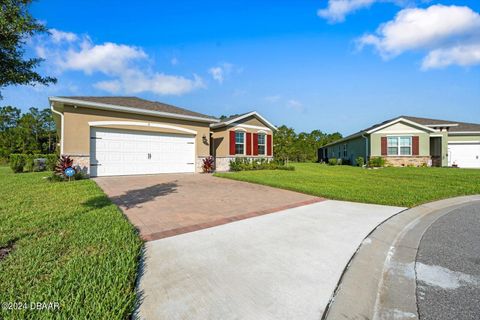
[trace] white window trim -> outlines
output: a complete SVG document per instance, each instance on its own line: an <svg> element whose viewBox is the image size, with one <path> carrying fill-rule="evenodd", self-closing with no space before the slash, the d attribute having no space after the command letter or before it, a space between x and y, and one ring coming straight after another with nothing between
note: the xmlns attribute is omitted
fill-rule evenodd
<svg viewBox="0 0 480 320"><path fill-rule="evenodd" d="M236 136L235 139L235 156L240 155L246 155L246 132L245 132L241 130L236 130L235 134L237 134L237 131L241 131L239 132L243 134L243 152L242 154L238 153L236 153L236 145L241 143L237 143L236 140Z"/></svg>
<svg viewBox="0 0 480 320"><path fill-rule="evenodd" d="M264 145L263 143L264 149L264 153L262 154L258 153L259 156L266 156L267 154L267 134L259 131L257 134L257 149L258 151L258 146L260 146L259 142L259 138L260 134L264 135Z"/></svg>
<svg viewBox="0 0 480 320"><path fill-rule="evenodd" d="M413 154L413 136L409 135L388 135L387 138L387 157L411 157ZM406 155L402 155L400 149L401 151L400 138L403 137L409 137L410 139L410 153ZM390 154L388 153L389 147L388 142L388 138L397 138L397 154Z"/></svg>
<svg viewBox="0 0 480 320"><path fill-rule="evenodd" d="M346 158L347 158L348 154L347 153L347 143L344 143L343 146L343 157Z"/></svg>

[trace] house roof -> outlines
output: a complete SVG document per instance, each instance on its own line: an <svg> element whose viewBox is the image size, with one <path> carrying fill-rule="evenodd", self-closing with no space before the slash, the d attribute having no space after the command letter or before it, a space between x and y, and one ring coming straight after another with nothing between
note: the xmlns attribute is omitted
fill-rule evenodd
<svg viewBox="0 0 480 320"><path fill-rule="evenodd" d="M217 118L200 113L188 110L184 108L178 107L168 104L155 101L150 101L136 97L116 96L63 96L59 97L51 97L49 100L67 103L80 103L84 102L91 106L102 106L123 107L131 109L130 111L134 110L155 112L164 115L174 115L183 116L186 118L200 118L208 120L212 120L212 122L219 122Z"/></svg>
<svg viewBox="0 0 480 320"><path fill-rule="evenodd" d="M333 142L326 145L325 146L331 145L357 137L362 135L371 133L387 125L396 121L404 120L415 123L428 129L442 127L448 127L448 131L452 133L475 132L480 132L480 124L461 122L455 121L434 119L417 117L409 116L400 116L375 124L365 129L364 129Z"/></svg>
<svg viewBox="0 0 480 320"><path fill-rule="evenodd" d="M241 114L236 114L223 119L218 123L211 124L210 126L213 128L217 128L229 125L241 120L247 118L251 116L255 116L268 126L269 128L273 130L277 130L277 128L262 116L258 113L255 111L245 113Z"/></svg>

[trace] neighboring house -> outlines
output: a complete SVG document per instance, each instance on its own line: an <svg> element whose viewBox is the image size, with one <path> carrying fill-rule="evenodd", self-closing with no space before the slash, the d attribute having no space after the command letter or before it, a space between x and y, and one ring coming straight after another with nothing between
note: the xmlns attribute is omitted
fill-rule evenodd
<svg viewBox="0 0 480 320"><path fill-rule="evenodd" d="M375 125L329 144L318 150L319 161L326 161L330 158L337 158L355 165L357 157L361 156L366 160L372 157L383 157L393 166L406 166L410 165L419 166L423 165L440 166L457 166L463 168L480 168L480 124L467 123L455 121L440 120L406 116L401 116Z"/></svg>
<svg viewBox="0 0 480 320"><path fill-rule="evenodd" d="M50 97L49 99L60 138L60 154L71 156L77 166L92 176L127 175L164 173L201 172L203 159L211 155L217 157L216 170L223 171L229 169L229 161L237 157L272 157L273 142L272 133L277 128L256 112L252 112L222 120L199 113L162 103L150 101L134 97Z"/></svg>

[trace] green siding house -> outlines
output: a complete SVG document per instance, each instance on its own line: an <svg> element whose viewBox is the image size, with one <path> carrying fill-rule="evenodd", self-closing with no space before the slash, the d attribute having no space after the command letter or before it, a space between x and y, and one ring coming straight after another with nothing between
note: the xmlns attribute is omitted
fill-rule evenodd
<svg viewBox="0 0 480 320"><path fill-rule="evenodd" d="M397 166L452 166L464 168L480 168L480 124L405 116L400 116L372 126L322 147L318 150L319 162L327 162L329 158L342 159L342 162L357 165L356 159L360 156L367 160L372 157L383 157L390 165Z"/></svg>

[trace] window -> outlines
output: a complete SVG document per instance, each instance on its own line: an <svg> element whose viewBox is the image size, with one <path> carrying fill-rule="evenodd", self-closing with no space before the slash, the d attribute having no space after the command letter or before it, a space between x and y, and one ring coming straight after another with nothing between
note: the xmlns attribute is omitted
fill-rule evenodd
<svg viewBox="0 0 480 320"><path fill-rule="evenodd" d="M258 136L258 154L261 155L265 155L265 149L266 151L265 142L265 137L266 135L262 133L259 133Z"/></svg>
<svg viewBox="0 0 480 320"><path fill-rule="evenodd" d="M347 146L346 142L343 146L343 157L346 158L347 158Z"/></svg>
<svg viewBox="0 0 480 320"><path fill-rule="evenodd" d="M390 155L396 156L397 155L411 155L412 153L412 137L410 136L394 136L390 137L387 137L388 141L388 147L387 154Z"/></svg>
<svg viewBox="0 0 480 320"><path fill-rule="evenodd" d="M243 132L237 132L239 131L235 132L235 153L238 154L242 154L243 156L244 152L245 148L244 149L245 139L245 133Z"/></svg>

